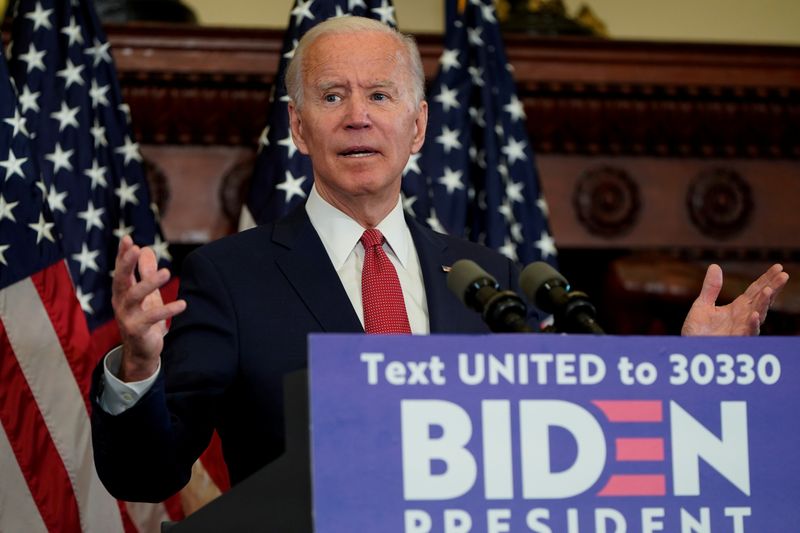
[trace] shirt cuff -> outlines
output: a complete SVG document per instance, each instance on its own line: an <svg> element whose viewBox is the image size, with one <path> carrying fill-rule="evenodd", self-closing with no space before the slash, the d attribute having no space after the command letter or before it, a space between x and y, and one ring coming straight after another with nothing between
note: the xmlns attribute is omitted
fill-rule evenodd
<svg viewBox="0 0 800 533"><path fill-rule="evenodd" d="M99 401L101 408L109 414L117 415L133 407L136 403L153 385L160 370L160 358L156 370L153 375L141 381L129 382L124 382L116 377L121 365L122 347L118 346L110 351L104 359L103 366L105 383Z"/></svg>

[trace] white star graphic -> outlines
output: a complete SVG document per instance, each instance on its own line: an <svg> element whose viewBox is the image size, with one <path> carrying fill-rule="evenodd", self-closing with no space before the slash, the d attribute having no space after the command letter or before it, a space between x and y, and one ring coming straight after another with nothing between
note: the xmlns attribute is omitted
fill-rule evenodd
<svg viewBox="0 0 800 533"><path fill-rule="evenodd" d="M440 233L446 234L447 232L439 220L434 210L431 210L431 214L426 220L426 224L433 230Z"/></svg>
<svg viewBox="0 0 800 533"><path fill-rule="evenodd" d="M522 103L518 98L516 94L512 95L510 103L502 107L507 112L508 112L513 121L517 121L526 118L524 107Z"/></svg>
<svg viewBox="0 0 800 533"><path fill-rule="evenodd" d="M461 179L464 171L454 171L448 167L445 167L444 171L444 175L438 178L438 183L446 187L448 194L452 195L454 191L459 189L464 190L464 185Z"/></svg>
<svg viewBox="0 0 800 533"><path fill-rule="evenodd" d="M542 258L544 259L550 256L556 256L557 252L554 239L545 231L542 231L541 236L539 240L535 242L535 246L540 250Z"/></svg>
<svg viewBox="0 0 800 533"><path fill-rule="evenodd" d="M88 233L92 227L96 227L99 229L104 229L104 224L101 219L101 217L105 211L105 207L95 208L92 201L88 200L87 210L78 212L77 216L85 221L86 225L86 232Z"/></svg>
<svg viewBox="0 0 800 533"><path fill-rule="evenodd" d="M125 117L127 123L130 124L131 120L130 106L124 102L118 105L118 107L119 111L123 113Z"/></svg>
<svg viewBox="0 0 800 533"><path fill-rule="evenodd" d="M53 9L43 9L41 3L37 1L34 12L25 13L25 18L34 21L34 26L33 31L35 31L42 27L46 29L53 29L49 19L50 15L53 11Z"/></svg>
<svg viewBox="0 0 800 533"><path fill-rule="evenodd" d="M308 18L310 20L314 20L315 18L311 10L311 6L315 0L298 0L295 8L291 11L291 15L295 16L295 25L299 26L304 18Z"/></svg>
<svg viewBox="0 0 800 533"><path fill-rule="evenodd" d="M4 161L0 161L0 167L6 168L6 180L15 175L19 175L22 179L26 179L22 169L22 165L27 162L28 158L26 157L17 158L13 151L13 147L9 151L8 158Z"/></svg>
<svg viewBox="0 0 800 533"><path fill-rule="evenodd" d="M371 9L372 13L377 14L380 18L381 22L385 24L396 25L394 13L394 7L389 4L388 0L382 0L380 7L374 8Z"/></svg>
<svg viewBox="0 0 800 533"><path fill-rule="evenodd" d="M169 261L173 260L168 248L169 243L163 240L159 234L155 234L155 243L151 246L156 256L157 262L159 262L163 259Z"/></svg>
<svg viewBox="0 0 800 533"><path fill-rule="evenodd" d="M483 69L481 68L471 66L467 69L471 77L473 84L479 87L484 87L485 83L483 79Z"/></svg>
<svg viewBox="0 0 800 533"><path fill-rule="evenodd" d="M477 47L481 47L485 44L481 36L483 29L481 26L476 28L467 28L468 40L471 44Z"/></svg>
<svg viewBox="0 0 800 533"><path fill-rule="evenodd" d="M498 249L499 252L508 258L513 261L517 261L518 258L515 245L509 237L506 237L505 241L503 246Z"/></svg>
<svg viewBox="0 0 800 533"><path fill-rule="evenodd" d="M31 92L30 88L26 85L25 85L21 94L19 95L18 100L21 107L21 111L25 113L30 110L33 110L35 112L39 112L40 110L38 103L38 98L41 92Z"/></svg>
<svg viewBox="0 0 800 533"><path fill-rule="evenodd" d="M537 206L546 218L549 214L549 208L548 204L546 200L543 196L540 196L536 201Z"/></svg>
<svg viewBox="0 0 800 533"><path fill-rule="evenodd" d="M7 202L4 197L0 193L0 221L7 219L13 222L17 222L13 214L13 209L17 206L19 202Z"/></svg>
<svg viewBox="0 0 800 533"><path fill-rule="evenodd" d="M92 167L84 171L84 175L91 179L91 190L95 190L98 184L105 189L107 186L107 181L105 175L108 167L103 166L101 167L95 158L92 162Z"/></svg>
<svg viewBox="0 0 800 533"><path fill-rule="evenodd" d="M107 94L110 89L110 85L98 86L97 81L93 78L91 86L89 93L92 101L92 106L96 109L99 105L110 106L107 96Z"/></svg>
<svg viewBox="0 0 800 533"><path fill-rule="evenodd" d="M132 234L133 230L134 230L133 226L126 226L123 219L119 219L119 223L117 228L113 230L113 234L119 239L122 239L124 236Z"/></svg>
<svg viewBox="0 0 800 533"><path fill-rule="evenodd" d="M292 59L296 50L298 44L298 40L297 39L293 39L292 49L287 52L282 56L287 59Z"/></svg>
<svg viewBox="0 0 800 533"><path fill-rule="evenodd" d="M436 137L436 142L442 144L446 154L450 154L451 148L460 149L462 145L458 138L460 134L460 130L450 130L448 126L444 125L442 130L442 134Z"/></svg>
<svg viewBox="0 0 800 533"><path fill-rule="evenodd" d="M105 133L106 128L100 125L96 118L93 125L90 129L90 133L94 139L94 145L96 149L100 146L107 146L107 141Z"/></svg>
<svg viewBox="0 0 800 533"><path fill-rule="evenodd" d="M53 172L54 175L62 168L72 172L73 168L70 159L74 151L72 149L65 151L61 148L60 143L56 143L53 152L45 155L45 158L53 163L54 167Z"/></svg>
<svg viewBox="0 0 800 533"><path fill-rule="evenodd" d="M94 271L99 271L99 267L96 260L101 251L97 250L89 250L87 245L84 241L82 244L81 252L76 254L71 255L72 259L80 264L80 274L83 274L87 268Z"/></svg>
<svg viewBox="0 0 800 533"><path fill-rule="evenodd" d="M70 24L61 29L61 33L67 35L69 40L68 46L71 46L76 43L83 44L83 37L81 33L81 27L76 23L74 15L70 20Z"/></svg>
<svg viewBox="0 0 800 533"><path fill-rule="evenodd" d="M494 23L496 20L494 12L494 4L480 4L480 7L484 20L489 23Z"/></svg>
<svg viewBox="0 0 800 533"><path fill-rule="evenodd" d="M352 10L356 7L361 7L365 9L367 8L366 3L365 5L364 0L348 0L348 7L349 11L354 11Z"/></svg>
<svg viewBox="0 0 800 533"><path fill-rule="evenodd" d="M497 208L499 213L502 214L508 223L514 223L515 219L512 206L509 204L507 198Z"/></svg>
<svg viewBox="0 0 800 533"><path fill-rule="evenodd" d="M93 293L84 294L80 286L76 286L76 296L78 300L83 311L88 314L93 314L94 312L90 302L93 297Z"/></svg>
<svg viewBox="0 0 800 533"><path fill-rule="evenodd" d="M408 172L412 172L419 175L421 172L418 162L422 154L418 152L418 153L411 154L404 168L403 173L404 177Z"/></svg>
<svg viewBox="0 0 800 533"><path fill-rule="evenodd" d="M433 98L434 100L441 103L445 112L449 112L451 108L457 109L461 107L458 101L458 89L450 89L447 85L442 85L441 92Z"/></svg>
<svg viewBox="0 0 800 533"><path fill-rule="evenodd" d="M19 55L19 59L27 63L27 73L29 73L34 69L40 69L43 73L46 69L43 60L46 53L46 50L39 51L35 48L34 44L30 42L28 52Z"/></svg>
<svg viewBox="0 0 800 533"><path fill-rule="evenodd" d="M287 156L290 160L297 151L296 145L293 141L292 134L291 130L288 130L287 137L279 141L278 140L278 144L287 148L288 152Z"/></svg>
<svg viewBox="0 0 800 533"><path fill-rule="evenodd" d="M4 122L12 126L13 130L12 134L12 138L21 132L27 137L28 133L26 127L26 118L21 115L19 111L15 105L14 110L14 117L4 119Z"/></svg>
<svg viewBox="0 0 800 533"><path fill-rule="evenodd" d="M270 127L268 124L262 131L261 135L260 135L258 144L257 153L260 153L265 147L269 146L269 138L268 138Z"/></svg>
<svg viewBox="0 0 800 533"><path fill-rule="evenodd" d="M109 43L101 43L96 37L94 40L94 46L85 48L84 53L93 57L93 66L96 67L102 62L111 63L111 57L108 52L110 45Z"/></svg>
<svg viewBox="0 0 800 533"><path fill-rule="evenodd" d="M81 71L86 67L83 65L76 65L68 58L64 69L57 71L57 76L64 78L65 82L65 88L69 88L74 82L81 86L84 86L84 81L81 75Z"/></svg>
<svg viewBox="0 0 800 533"><path fill-rule="evenodd" d="M120 200L120 205L123 209L129 202L134 205L138 205L139 201L136 196L136 192L140 185L139 183L134 183L129 186L124 178L121 181L120 186L114 191Z"/></svg>
<svg viewBox="0 0 800 533"><path fill-rule="evenodd" d="M459 59L458 59L460 51L459 49L445 49L442 54L439 61L442 67L443 72L448 72L450 68L459 68L461 65Z"/></svg>
<svg viewBox="0 0 800 533"><path fill-rule="evenodd" d="M506 197L511 201L520 203L524 202L524 197L522 191L524 188L524 182L511 182L511 181L506 184Z"/></svg>
<svg viewBox="0 0 800 533"><path fill-rule="evenodd" d="M8 266L7 259L6 261L5 255L5 251L9 249L11 245L0 245L0 261L3 265Z"/></svg>
<svg viewBox="0 0 800 533"><path fill-rule="evenodd" d="M485 115L485 110L481 107L469 107L469 114L473 122L477 124L480 128L484 128L486 126Z"/></svg>
<svg viewBox="0 0 800 533"><path fill-rule="evenodd" d="M286 195L285 202L286 204L290 203L294 196L298 196L302 198L306 198L306 192L301 188L302 184L306 179L305 175L298 178L294 178L290 171L286 170L285 173L285 180L276 186L276 189L283 190Z"/></svg>
<svg viewBox="0 0 800 533"><path fill-rule="evenodd" d="M37 232L37 237L36 241L37 245L41 242L42 238L45 238L50 241L54 243L54 238L52 234L52 229L55 223L49 222L44 221L44 215L40 212L38 222L34 224L27 224L30 228Z"/></svg>
<svg viewBox="0 0 800 533"><path fill-rule="evenodd" d="M524 237L521 224L515 221L510 227L510 233L512 240L516 243L520 244L524 242Z"/></svg>
<svg viewBox="0 0 800 533"><path fill-rule="evenodd" d="M63 131L68 126L72 126L77 129L79 126L76 116L79 111L79 106L70 109L65 101L61 101L61 109L57 112L51 113L51 117L59 121L59 132Z"/></svg>
<svg viewBox="0 0 800 533"><path fill-rule="evenodd" d="M416 216L413 209L413 204L416 202L417 198L416 196L412 196L408 197L403 196L402 199L403 208L405 212L412 216Z"/></svg>
<svg viewBox="0 0 800 533"><path fill-rule="evenodd" d="M523 161L527 159L524 150L526 146L526 140L522 140L518 141L512 137L509 140L507 145L501 148L502 153L508 157L509 164L514 164L515 161L519 160Z"/></svg>
<svg viewBox="0 0 800 533"><path fill-rule="evenodd" d="M132 160L139 162L143 161L141 155L139 152L139 144L133 141L130 136L126 136L125 140L124 145L115 149L115 152L122 154L124 157L124 164L126 165Z"/></svg>
<svg viewBox="0 0 800 533"><path fill-rule="evenodd" d="M66 213L67 211L64 201L68 195L67 191L58 192L54 184L50 188L47 195L47 202L53 212L58 211L62 213Z"/></svg>

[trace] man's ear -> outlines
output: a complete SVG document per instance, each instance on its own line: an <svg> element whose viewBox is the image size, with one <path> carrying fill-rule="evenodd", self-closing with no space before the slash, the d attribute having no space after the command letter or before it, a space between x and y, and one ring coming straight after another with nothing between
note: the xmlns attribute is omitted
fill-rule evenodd
<svg viewBox="0 0 800 533"><path fill-rule="evenodd" d="M424 142L428 120L428 103L424 100L420 103L414 126L414 135L412 141L412 153L418 153L420 150Z"/></svg>
<svg viewBox="0 0 800 533"><path fill-rule="evenodd" d="M289 101L288 108L290 127L293 141L300 152L305 155L308 155L307 146L303 134L304 129L300 114L293 101Z"/></svg>

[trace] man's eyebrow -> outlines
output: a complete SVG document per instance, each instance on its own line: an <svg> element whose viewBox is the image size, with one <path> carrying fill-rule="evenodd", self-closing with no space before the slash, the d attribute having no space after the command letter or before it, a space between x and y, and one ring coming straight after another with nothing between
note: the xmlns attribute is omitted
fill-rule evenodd
<svg viewBox="0 0 800 533"><path fill-rule="evenodd" d="M317 89L323 92L335 88L348 86L346 82L334 80L323 80L316 84ZM365 86L370 89L397 89L397 83L391 80L379 80Z"/></svg>

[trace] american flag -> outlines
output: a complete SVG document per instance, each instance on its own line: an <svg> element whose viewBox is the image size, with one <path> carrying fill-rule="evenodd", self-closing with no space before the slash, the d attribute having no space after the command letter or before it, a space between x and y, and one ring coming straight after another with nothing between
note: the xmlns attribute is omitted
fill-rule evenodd
<svg viewBox="0 0 800 533"><path fill-rule="evenodd" d="M240 228L244 229L258 223L270 222L286 214L305 199L313 183L313 175L310 159L299 152L294 145L289 127L288 108L288 96L283 82L286 68L300 39L311 27L329 18L348 14L373 18L395 27L396 23L393 6L391 0L296 0L290 14L289 25L285 34L281 59L270 99L271 103L266 126L259 139L258 155L245 207L240 220Z"/></svg>
<svg viewBox="0 0 800 533"><path fill-rule="evenodd" d="M444 50L440 58L440 70L429 90L429 122L425 143L420 154L412 155L404 171L403 187L405 207L435 230L465 237L499 251L511 259L524 263L541 260L555 264L556 248L548 227L546 203L541 193L534 157L527 134L524 106L517 96L510 66L507 60L492 0L470 0L457 8L455 0L448 0Z"/></svg>
<svg viewBox="0 0 800 533"><path fill-rule="evenodd" d="M129 111L122 101L110 49L90 0L20 0L14 7L8 69L0 77L3 90L0 131L0 175L4 181L0 207L0 227L4 261L0 261L4 300L2 318L7 338L0 351L4 436L0 458L4 472L13 470L17 482L0 483L0 506L14 501L14 511L0 510L0 531L137 531L169 518L164 507L121 506L102 488L93 467L87 399L91 371L101 355L119 341L111 305L111 274L119 238L129 233L137 244L153 246L162 266L169 266L169 252L161 234L147 188L141 156L129 128ZM16 88L16 98L10 90L12 79ZM6 527L4 520L18 521Z"/></svg>

